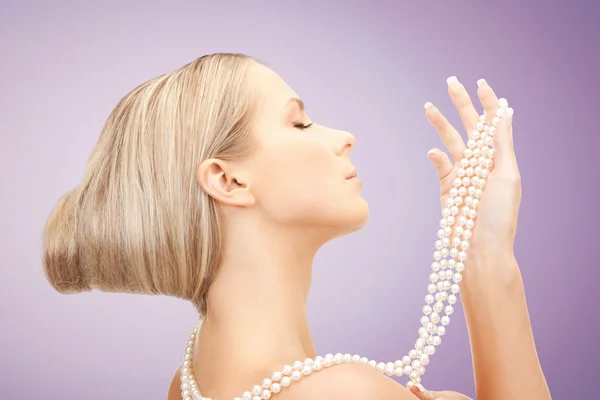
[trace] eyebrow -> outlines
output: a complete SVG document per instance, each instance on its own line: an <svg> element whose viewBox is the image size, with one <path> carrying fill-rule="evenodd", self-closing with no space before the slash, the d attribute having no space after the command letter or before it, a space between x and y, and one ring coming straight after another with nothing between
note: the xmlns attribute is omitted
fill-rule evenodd
<svg viewBox="0 0 600 400"><path fill-rule="evenodd" d="M301 112L303 112L305 111L305 107L304 103L301 99L294 97L291 97L286 105L286 108L290 104L296 102L299 107Z"/></svg>

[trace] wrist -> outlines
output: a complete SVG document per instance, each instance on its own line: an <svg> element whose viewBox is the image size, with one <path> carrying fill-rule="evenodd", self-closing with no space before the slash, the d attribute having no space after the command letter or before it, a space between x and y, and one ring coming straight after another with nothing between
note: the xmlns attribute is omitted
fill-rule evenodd
<svg viewBox="0 0 600 400"><path fill-rule="evenodd" d="M464 279L461 283L461 292L467 296L470 294L477 295L483 292L487 293L500 291L513 290L522 284L521 273L513 251L505 247L500 246L493 248L488 246L481 251L470 253L465 263Z"/></svg>

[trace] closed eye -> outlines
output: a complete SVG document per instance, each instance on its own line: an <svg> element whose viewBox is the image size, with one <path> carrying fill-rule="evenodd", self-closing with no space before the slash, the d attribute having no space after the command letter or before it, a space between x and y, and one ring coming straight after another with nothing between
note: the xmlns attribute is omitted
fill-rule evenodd
<svg viewBox="0 0 600 400"><path fill-rule="evenodd" d="M312 123L308 124L295 124L294 127L299 129L304 130L309 128L314 124Z"/></svg>

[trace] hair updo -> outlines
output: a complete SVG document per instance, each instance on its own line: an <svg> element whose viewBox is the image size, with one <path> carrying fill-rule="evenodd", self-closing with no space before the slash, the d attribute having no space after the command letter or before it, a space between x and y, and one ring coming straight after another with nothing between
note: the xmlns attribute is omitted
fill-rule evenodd
<svg viewBox="0 0 600 400"><path fill-rule="evenodd" d="M134 89L122 99L111 113L90 156L81 184L64 195L49 216L45 226L43 240L43 265L47 280L60 293L76 293L98 288L102 291L168 295L190 300L203 316L207 310L206 296L210 285L214 279L222 251L222 232L215 201L203 191L196 179L196 172L201 162L209 158L228 160L241 158L250 151L250 124L254 92L247 76L254 59L242 54L218 53L204 56L176 70L147 81Z"/></svg>

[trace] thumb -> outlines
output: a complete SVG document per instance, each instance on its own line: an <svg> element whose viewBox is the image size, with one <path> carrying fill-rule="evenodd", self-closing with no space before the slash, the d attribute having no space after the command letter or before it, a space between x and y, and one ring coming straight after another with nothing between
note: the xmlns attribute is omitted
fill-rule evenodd
<svg viewBox="0 0 600 400"><path fill-rule="evenodd" d="M428 159L430 160L434 167L440 181L449 175L453 168L453 165L448 156L445 152L443 152L436 148L432 148L427 154Z"/></svg>
<svg viewBox="0 0 600 400"><path fill-rule="evenodd" d="M512 126L513 112L511 108L508 108L509 112L501 120L495 129L493 137L495 150L496 154L495 158L496 158L495 162L499 168L510 165L511 163L516 162L516 157L514 149L514 144L512 130Z"/></svg>

